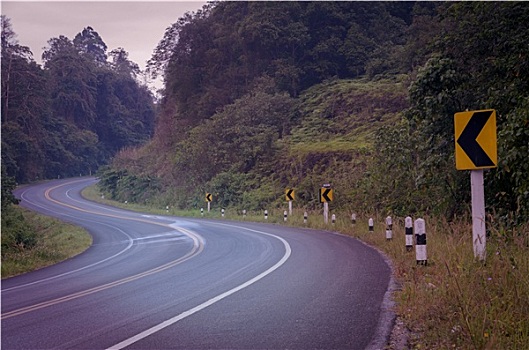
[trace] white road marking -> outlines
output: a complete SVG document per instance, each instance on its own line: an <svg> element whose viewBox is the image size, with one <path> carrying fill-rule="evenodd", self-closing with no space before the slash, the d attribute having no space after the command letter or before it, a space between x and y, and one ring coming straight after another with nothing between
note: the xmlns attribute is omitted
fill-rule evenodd
<svg viewBox="0 0 529 350"><path fill-rule="evenodd" d="M181 320L198 312L247 287L253 284L276 270L280 267L287 261L291 254L291 248L287 241L280 237L269 233L233 225L219 224L220 225L229 226L254 232L276 238L282 242L285 248L285 254L277 263L265 271L242 284L215 297L199 305L163 322L121 342L108 348L109 349L122 349L147 337L163 329L172 325Z"/></svg>

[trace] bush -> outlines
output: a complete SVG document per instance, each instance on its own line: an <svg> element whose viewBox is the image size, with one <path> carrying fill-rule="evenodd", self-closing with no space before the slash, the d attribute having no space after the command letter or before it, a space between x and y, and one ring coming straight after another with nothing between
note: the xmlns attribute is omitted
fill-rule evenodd
<svg viewBox="0 0 529 350"><path fill-rule="evenodd" d="M2 228L2 238L1 242L2 250L2 257L11 252L27 250L31 249L37 244L37 237L36 233L30 225L26 221L21 212L15 207L11 205L3 209L1 218Z"/></svg>

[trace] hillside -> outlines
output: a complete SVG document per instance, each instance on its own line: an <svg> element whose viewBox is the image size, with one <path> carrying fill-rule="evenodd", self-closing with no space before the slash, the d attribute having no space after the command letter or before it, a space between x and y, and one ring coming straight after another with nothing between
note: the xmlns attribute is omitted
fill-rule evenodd
<svg viewBox="0 0 529 350"><path fill-rule="evenodd" d="M529 70L526 64L528 29L520 25L529 17L529 9L524 3L360 3L356 2L248 3L221 2L205 6L202 11L186 15L168 28L150 63L150 72L165 75L166 86L153 140L143 148L123 151L115 158L113 166L101 173L103 189L121 200L153 201L185 208L202 205L205 192L215 193L219 205L259 209L266 205L279 204L285 186L298 188L300 206L317 207L317 190L322 183L333 183L340 194L333 204L338 208L349 206L399 213L426 213L452 217L467 213L469 198L468 174L454 168L453 115L461 110L498 109L499 166L486 174L488 206L497 214L496 223L508 226L526 222L529 216L528 148L527 143ZM482 42L492 42L503 49L483 50ZM507 19L498 23L487 15L492 11Z"/></svg>

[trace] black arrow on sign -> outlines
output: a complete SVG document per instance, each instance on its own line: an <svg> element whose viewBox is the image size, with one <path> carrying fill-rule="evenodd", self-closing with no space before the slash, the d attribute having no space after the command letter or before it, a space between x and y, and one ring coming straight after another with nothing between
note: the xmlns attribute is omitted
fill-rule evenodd
<svg viewBox="0 0 529 350"><path fill-rule="evenodd" d="M292 189L288 189L286 193L286 196L289 201L295 200L294 199L293 193L295 191Z"/></svg>
<svg viewBox="0 0 529 350"><path fill-rule="evenodd" d="M211 202L212 200L212 195L211 193L207 193L206 196L206 201Z"/></svg>
<svg viewBox="0 0 529 350"><path fill-rule="evenodd" d="M494 166L495 164L479 144L476 139L489 119L493 111L480 111L473 114L457 141L457 142L473 163L477 167Z"/></svg>
<svg viewBox="0 0 529 350"><path fill-rule="evenodd" d="M324 188L326 189L321 189L321 198L323 202L329 202L333 200L329 197L329 195L332 191L332 189L328 188Z"/></svg>

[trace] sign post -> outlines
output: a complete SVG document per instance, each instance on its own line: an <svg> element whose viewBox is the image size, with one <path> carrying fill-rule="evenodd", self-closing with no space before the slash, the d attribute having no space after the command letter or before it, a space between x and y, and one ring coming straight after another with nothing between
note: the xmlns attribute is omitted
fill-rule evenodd
<svg viewBox="0 0 529 350"><path fill-rule="evenodd" d="M324 223L328 225L329 213L329 208L328 203L333 200L333 191L330 184L324 184L320 190L320 202L322 202L324 206Z"/></svg>
<svg viewBox="0 0 529 350"><path fill-rule="evenodd" d="M212 200L212 194L210 193L206 193L205 197L207 204L207 210L209 214L210 210L210 206L211 208L210 204Z"/></svg>
<svg viewBox="0 0 529 350"><path fill-rule="evenodd" d="M474 257L480 260L485 260L486 252L486 236L484 192L483 169L495 168L497 164L496 110L481 110L479 111L469 111L456 113L454 117L455 135L455 148L456 170L470 170L471 184L472 210L472 224Z"/></svg>
<svg viewBox="0 0 529 350"><path fill-rule="evenodd" d="M294 189L288 189L288 187L285 191L285 197L289 204L289 215L292 216L292 201L295 200L295 194Z"/></svg>

